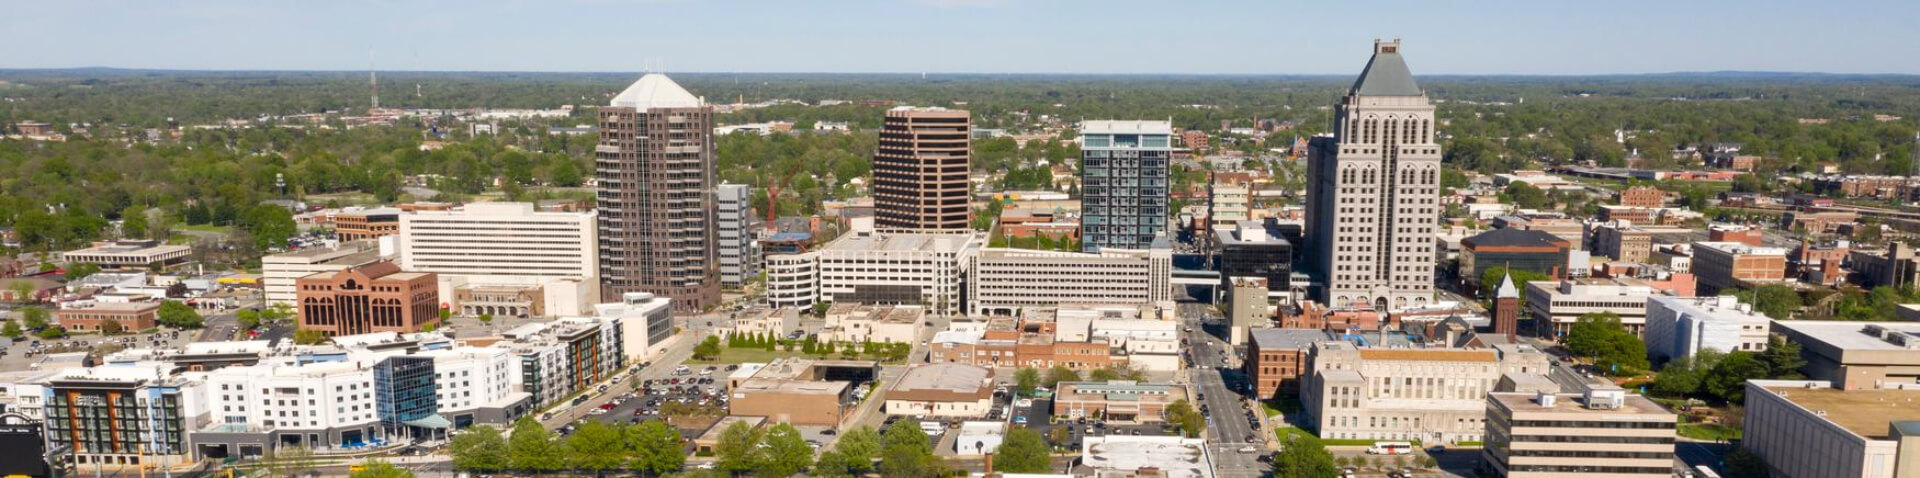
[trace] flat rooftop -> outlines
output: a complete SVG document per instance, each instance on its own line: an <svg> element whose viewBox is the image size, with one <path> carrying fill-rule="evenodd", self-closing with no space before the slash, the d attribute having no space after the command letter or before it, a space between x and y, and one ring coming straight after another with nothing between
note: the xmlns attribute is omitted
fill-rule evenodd
<svg viewBox="0 0 1920 478"><path fill-rule="evenodd" d="M779 393L813 395L839 395L850 386L850 382L836 381L809 381L778 379L752 378L742 382L735 388L733 392Z"/></svg>
<svg viewBox="0 0 1920 478"><path fill-rule="evenodd" d="M900 252L916 251L933 252L958 252L977 239L974 233L931 234L913 233L883 233L861 234L857 233L846 235L824 246L822 251L851 252L870 252L877 251Z"/></svg>
<svg viewBox="0 0 1920 478"><path fill-rule="evenodd" d="M143 242L134 242L97 243L91 247L66 252L65 254L158 254L192 250L191 246L160 244L150 244Z"/></svg>
<svg viewBox="0 0 1920 478"><path fill-rule="evenodd" d="M1249 331L1252 337L1255 349L1294 349L1303 350L1311 347L1313 343L1332 340L1325 331L1318 329L1256 328Z"/></svg>
<svg viewBox="0 0 1920 478"><path fill-rule="evenodd" d="M1824 419L1863 437L1874 439L1888 439L1890 423L1920 420L1920 402L1912 401L1920 396L1920 390L1840 390L1829 388L1811 388L1784 386L1768 386L1768 390L1780 395L1799 406L1817 413L1824 412Z"/></svg>
<svg viewBox="0 0 1920 478"><path fill-rule="evenodd" d="M1361 358L1365 360L1391 360L1436 361L1487 362L1498 362L1497 354L1490 350L1474 350L1446 349L1434 350L1395 349L1361 348L1358 352Z"/></svg>
<svg viewBox="0 0 1920 478"><path fill-rule="evenodd" d="M1920 335L1920 323L1908 322L1794 321L1773 321L1773 327L1786 330L1805 339L1819 342L1831 347L1843 350L1900 351L1911 350L1903 346L1892 343L1877 335L1870 335L1864 331L1868 325L1876 326L1892 331ZM1920 353L1920 349L1913 352Z"/></svg>
<svg viewBox="0 0 1920 478"><path fill-rule="evenodd" d="M1640 395L1630 394L1626 395L1621 407L1614 409L1598 409L1588 408L1580 394L1556 394L1555 406L1549 407L1543 406L1536 401L1536 393L1493 393L1488 396L1516 413L1536 413L1545 412L1595 415L1581 420L1624 421L1645 421L1650 418L1667 417L1675 417L1674 413L1654 402ZM1637 418L1631 415L1642 415Z"/></svg>
<svg viewBox="0 0 1920 478"><path fill-rule="evenodd" d="M991 387L986 381L993 375L991 370L983 367L957 363L935 363L918 365L909 368L901 378L896 381L893 390L900 391L923 390L936 390L970 394L979 392L985 387Z"/></svg>
<svg viewBox="0 0 1920 478"><path fill-rule="evenodd" d="M1211 478L1214 474L1204 449L1204 441L1200 439L1189 439L1177 437L1143 436L1103 436L1084 439L1082 451L1082 462L1086 465L1101 470L1133 471L1149 467L1161 470L1165 478Z"/></svg>
<svg viewBox="0 0 1920 478"><path fill-rule="evenodd" d="M379 250L373 246L372 241L364 241L364 244L351 242L334 247L314 247L265 256L262 261L272 263L274 258L286 259L305 259L305 262L320 263L339 261L363 263L371 262L379 257Z"/></svg>

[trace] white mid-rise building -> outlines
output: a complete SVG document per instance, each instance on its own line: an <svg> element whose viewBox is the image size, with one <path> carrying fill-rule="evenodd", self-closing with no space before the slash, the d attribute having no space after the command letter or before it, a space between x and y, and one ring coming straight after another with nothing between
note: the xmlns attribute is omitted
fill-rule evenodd
<svg viewBox="0 0 1920 478"><path fill-rule="evenodd" d="M1526 345L1503 345L1490 349L1419 349L1362 347L1346 342L1320 342L1311 347L1311 367L1301 391L1309 422L1317 425L1323 438L1373 440L1422 440L1430 444L1483 440L1486 397L1506 375L1544 376L1549 372L1550 356Z"/></svg>
<svg viewBox="0 0 1920 478"><path fill-rule="evenodd" d="M270 304L294 305L297 298L295 283L297 279L318 273L339 271L368 264L383 259L383 253L375 240L348 241L331 247L316 247L262 257L262 284L266 301Z"/></svg>
<svg viewBox="0 0 1920 478"><path fill-rule="evenodd" d="M1172 250L1162 235L1149 249L1102 248L1094 253L1050 251L999 248L983 249L967 263L968 313L973 314L1013 315L1018 309L1083 304L1150 305L1172 300Z"/></svg>
<svg viewBox="0 0 1920 478"><path fill-rule="evenodd" d="M879 233L857 229L814 251L798 254L768 256L766 266L769 282L769 302L776 307L809 307L816 302L849 303L876 305L923 305L936 314L952 315L962 312L963 269L984 243L983 233Z"/></svg>
<svg viewBox="0 0 1920 478"><path fill-rule="evenodd" d="M759 272L757 250L751 229L751 191L749 186L740 184L720 184L715 191L717 254L722 287L738 288L754 278Z"/></svg>
<svg viewBox="0 0 1920 478"><path fill-rule="evenodd" d="M1742 351L1755 352L1764 351L1768 344L1771 319L1763 315L1753 312L1750 305L1740 303L1737 298L1729 296L1699 298L1653 297L1647 301L1644 336L1649 359L1656 364L1683 357L1689 357L1704 349L1715 349L1723 352Z"/></svg>
<svg viewBox="0 0 1920 478"><path fill-rule="evenodd" d="M1594 313L1612 313L1618 315L1623 326L1637 335L1645 324L1648 299L1662 293L1654 287L1628 280L1604 279L1567 279L1559 282L1537 281L1527 284L1525 317L1534 320L1533 327L1542 337L1562 338L1582 315Z"/></svg>
<svg viewBox="0 0 1920 478"><path fill-rule="evenodd" d="M439 296L461 315L558 316L583 314L588 306L598 301L597 229L595 212L538 212L532 203L500 202L496 203L473 203L444 211L421 211L400 215L399 264L406 271L436 273L440 279Z"/></svg>

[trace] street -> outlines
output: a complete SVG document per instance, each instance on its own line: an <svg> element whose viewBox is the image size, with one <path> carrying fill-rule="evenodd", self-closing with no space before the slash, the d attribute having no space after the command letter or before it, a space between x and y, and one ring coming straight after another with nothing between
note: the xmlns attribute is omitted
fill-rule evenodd
<svg viewBox="0 0 1920 478"><path fill-rule="evenodd" d="M1180 316L1193 331L1188 333L1190 360L1189 374L1203 414L1207 417L1207 439L1218 476L1224 478L1259 477L1268 472L1267 465L1258 461L1257 457L1270 451L1263 431L1248 419L1252 402L1228 385L1229 379L1241 384L1238 371L1228 368L1234 360L1231 346L1206 329L1205 325L1212 312L1200 304L1181 304ZM1253 452L1242 452L1248 447L1254 448Z"/></svg>

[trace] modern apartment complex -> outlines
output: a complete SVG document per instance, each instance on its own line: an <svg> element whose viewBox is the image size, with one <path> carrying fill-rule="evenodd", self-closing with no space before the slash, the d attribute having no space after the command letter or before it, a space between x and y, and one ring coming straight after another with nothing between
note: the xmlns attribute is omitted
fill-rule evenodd
<svg viewBox="0 0 1920 478"><path fill-rule="evenodd" d="M745 184L720 184L715 190L717 254L722 287L739 288L758 275L760 259L752 231L751 189Z"/></svg>
<svg viewBox="0 0 1920 478"><path fill-rule="evenodd" d="M1417 440L1438 444L1483 440L1486 398L1506 375L1547 375L1551 357L1527 345L1503 345L1490 349L1416 349L1363 347L1347 342L1322 342L1314 344L1309 361L1313 371L1303 386L1302 397L1309 423L1318 428L1319 436L1332 439Z"/></svg>
<svg viewBox="0 0 1920 478"><path fill-rule="evenodd" d="M1169 165L1174 149L1172 124L1167 121L1084 121L1079 132L1082 145L1082 248L1088 252L1103 248L1147 249L1157 235L1165 231L1169 220Z"/></svg>
<svg viewBox="0 0 1920 478"><path fill-rule="evenodd" d="M712 108L664 75L648 73L613 98L609 105L598 110L600 136L596 151L600 297L615 297L627 292L647 292L672 299L677 312L695 312L717 304L720 299L713 198L716 155L712 139Z"/></svg>
<svg viewBox="0 0 1920 478"><path fill-rule="evenodd" d="M885 114L872 167L875 227L884 232L963 232L969 229L970 127L969 111L934 108L903 107L890 108Z"/></svg>
<svg viewBox="0 0 1920 478"><path fill-rule="evenodd" d="M1662 478L1674 475L1677 414L1644 397L1612 389L1589 391L1583 394L1529 393L1490 393L1486 399L1486 436L1482 462L1497 476L1511 478L1584 477L1631 477Z"/></svg>
<svg viewBox="0 0 1920 478"><path fill-rule="evenodd" d="M1434 229L1439 210L1441 148L1435 141L1434 107L1416 84L1400 52L1400 41L1375 41L1372 59L1335 109L1335 134L1313 137L1309 144L1307 221L1309 266L1325 285L1311 295L1317 300L1337 307L1361 304L1378 309L1417 307L1431 302L1435 255Z"/></svg>
<svg viewBox="0 0 1920 478"><path fill-rule="evenodd" d="M971 314L1013 315L1022 308L1053 307L1070 304L1148 305L1172 300L1172 251L1166 239L1161 238L1146 249L1105 248L1093 253L994 248L982 249L966 263L967 311Z"/></svg>

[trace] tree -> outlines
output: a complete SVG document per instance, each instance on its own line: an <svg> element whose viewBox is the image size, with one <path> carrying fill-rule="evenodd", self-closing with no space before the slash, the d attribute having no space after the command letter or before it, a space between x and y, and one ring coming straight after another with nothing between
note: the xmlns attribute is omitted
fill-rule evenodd
<svg viewBox="0 0 1920 478"><path fill-rule="evenodd" d="M1735 351L1728 354L1715 365L1705 377L1702 384L1705 391L1730 403L1743 403L1746 382L1751 379L1767 378L1768 365L1756 359L1754 353L1743 351Z"/></svg>
<svg viewBox="0 0 1920 478"><path fill-rule="evenodd" d="M242 309L235 313L236 321L242 330L250 330L258 326L260 322L260 312L252 309Z"/></svg>
<svg viewBox="0 0 1920 478"><path fill-rule="evenodd" d="M693 353L694 357L704 360L712 360L717 359L721 352L720 342L718 336L709 335L702 342L695 346Z"/></svg>
<svg viewBox="0 0 1920 478"><path fill-rule="evenodd" d="M6 321L4 326L0 326L0 336L12 339L19 339L25 334L18 321Z"/></svg>
<svg viewBox="0 0 1920 478"><path fill-rule="evenodd" d="M17 303L25 304L36 302L37 298L35 297L36 287L33 282L25 280L15 280L8 283L8 289Z"/></svg>
<svg viewBox="0 0 1920 478"><path fill-rule="evenodd" d="M285 207L269 204L259 204L247 210L236 224L248 233L256 248L264 249L287 246L287 240L298 233L298 229L290 211Z"/></svg>
<svg viewBox="0 0 1920 478"><path fill-rule="evenodd" d="M1764 460L1743 447L1735 447L1727 453L1724 459L1724 466L1728 478L1768 478L1770 474Z"/></svg>
<svg viewBox="0 0 1920 478"><path fill-rule="evenodd" d="M325 333L318 330L303 329L295 331L293 338L295 343L301 345L317 345L325 343L329 340Z"/></svg>
<svg viewBox="0 0 1920 478"><path fill-rule="evenodd" d="M120 227L121 237L125 239L145 239L148 235L148 217L146 212L147 208L143 206L134 205L122 210L121 217L122 222Z"/></svg>
<svg viewBox="0 0 1920 478"><path fill-rule="evenodd" d="M1701 350L1690 357L1675 358L1664 365L1657 375L1652 386L1654 391L1666 396L1679 397L1701 393L1701 387L1707 375L1726 355L1716 349L1706 348Z"/></svg>
<svg viewBox="0 0 1920 478"><path fill-rule="evenodd" d="M118 320L112 319L107 319L99 325L99 331L104 335L117 335L125 332L124 327Z"/></svg>
<svg viewBox="0 0 1920 478"><path fill-rule="evenodd" d="M1487 296L1490 305L1493 293L1497 290L1503 279L1510 276L1519 294L1519 306L1524 309L1526 297L1527 284L1536 281L1553 281L1552 277L1534 271L1521 269L1510 269L1505 266L1492 266L1482 270L1479 279L1480 291Z"/></svg>
<svg viewBox="0 0 1920 478"><path fill-rule="evenodd" d="M862 476L874 470L874 462L880 455L881 447L879 434L871 427L863 426L843 434L832 450L823 453L813 469L812 474L825 477L837 477Z"/></svg>
<svg viewBox="0 0 1920 478"><path fill-rule="evenodd" d="M389 463L383 461L375 460L365 464L365 468L362 471L350 473L349 478L414 478L415 474L409 470L397 467Z"/></svg>
<svg viewBox="0 0 1920 478"><path fill-rule="evenodd" d="M1789 286L1778 284L1767 284L1755 288L1753 292L1753 302L1754 310L1777 320L1783 320L1790 319L1793 313L1803 306L1801 298L1797 292ZM1898 294L1890 288L1886 288L1891 293Z"/></svg>
<svg viewBox="0 0 1920 478"><path fill-rule="evenodd" d="M737 421L725 428L715 448L717 469L736 475L754 470L762 435L758 429L744 421Z"/></svg>
<svg viewBox="0 0 1920 478"><path fill-rule="evenodd" d="M484 313L477 316L476 319L486 325L491 325L491 323L495 318L492 314L488 313Z"/></svg>
<svg viewBox="0 0 1920 478"><path fill-rule="evenodd" d="M42 329L49 326L50 313L46 309L39 307L26 307L19 310L22 320L24 326L29 329Z"/></svg>
<svg viewBox="0 0 1920 478"><path fill-rule="evenodd" d="M627 466L643 475L658 476L681 470L684 466L686 455L682 438L679 432L660 420L649 420L629 429L629 440L634 456Z"/></svg>
<svg viewBox="0 0 1920 478"><path fill-rule="evenodd" d="M161 325L182 329L194 329L202 327L204 321L197 311L192 307L178 301L169 300L163 302L157 313L157 320Z"/></svg>
<svg viewBox="0 0 1920 478"><path fill-rule="evenodd" d="M65 279L70 282L77 280L99 273L102 269L99 265L88 262L83 262L79 263L71 263L66 268Z"/></svg>
<svg viewBox="0 0 1920 478"><path fill-rule="evenodd" d="M1199 413L1187 399L1181 398L1170 404L1165 410L1166 418L1168 422L1180 428L1187 437L1194 438L1203 437L1206 421L1205 417Z"/></svg>
<svg viewBox="0 0 1920 478"><path fill-rule="evenodd" d="M905 478L933 478L945 475L945 466L933 453L929 436L913 421L899 421L887 427L882 440L881 459L878 471L882 476Z"/></svg>
<svg viewBox="0 0 1920 478"><path fill-rule="evenodd" d="M463 430L452 438L449 449L455 469L466 471L494 471L508 469L508 449L507 444L499 429L487 426L475 426Z"/></svg>
<svg viewBox="0 0 1920 478"><path fill-rule="evenodd" d="M616 425L611 426L597 420L588 420L564 440L567 463L572 469L590 471L596 476L610 470L618 469L626 463L628 454L626 444L625 432Z"/></svg>
<svg viewBox="0 0 1920 478"><path fill-rule="evenodd" d="M1772 379L1795 380L1805 377L1799 372L1807 363L1801 352L1801 346L1797 342L1786 340L1781 336L1775 335L1769 338L1768 349L1760 354L1761 361L1767 365L1768 370L1767 377Z"/></svg>
<svg viewBox="0 0 1920 478"><path fill-rule="evenodd" d="M55 326L42 329L35 335L42 339L59 339L67 337L67 332L64 328Z"/></svg>
<svg viewBox="0 0 1920 478"><path fill-rule="evenodd" d="M781 423L773 427L764 435L762 444L758 449L758 456L755 460L755 475L770 478L786 478L805 470L813 461L812 448L791 424Z"/></svg>
<svg viewBox="0 0 1920 478"><path fill-rule="evenodd" d="M1002 442L994 451L996 470L1012 473L1045 473L1051 470L1051 459L1050 448L1039 433L1027 427L1016 427L1009 430Z"/></svg>
<svg viewBox="0 0 1920 478"><path fill-rule="evenodd" d="M508 462L513 469L538 474L561 470L565 466L563 448L555 439L553 432L545 428L531 417L523 417L516 422L508 442Z"/></svg>
<svg viewBox="0 0 1920 478"><path fill-rule="evenodd" d="M1284 444L1283 448L1273 459L1273 476L1302 477L1332 477L1337 475L1340 471L1331 455L1317 438L1301 436Z"/></svg>
<svg viewBox="0 0 1920 478"><path fill-rule="evenodd" d="M1570 329L1565 341L1566 349L1575 355L1593 358L1596 366L1603 371L1619 375L1633 374L1649 368L1644 342L1623 327L1617 314L1607 312L1584 314Z"/></svg>
<svg viewBox="0 0 1920 478"><path fill-rule="evenodd" d="M1016 390L1023 394L1029 394L1038 387L1042 381L1041 376L1038 370L1030 367L1024 367L1015 372L1015 382Z"/></svg>
<svg viewBox="0 0 1920 478"><path fill-rule="evenodd" d="M1080 374L1076 371L1063 365L1056 365L1048 370L1044 383L1049 388L1056 388L1059 382L1074 382L1082 380Z"/></svg>

